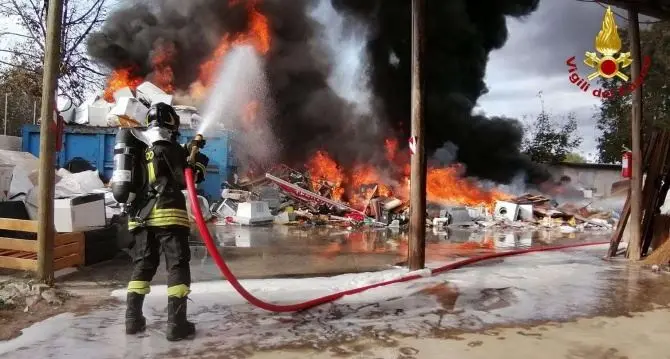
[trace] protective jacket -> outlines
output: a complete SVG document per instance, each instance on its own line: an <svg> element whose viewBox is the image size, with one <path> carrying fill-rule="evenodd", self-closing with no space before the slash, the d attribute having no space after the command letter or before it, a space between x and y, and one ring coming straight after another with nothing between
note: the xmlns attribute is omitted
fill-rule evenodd
<svg viewBox="0 0 670 359"><path fill-rule="evenodd" d="M184 170L189 165L187 161L188 153L185 147L180 145L175 141L162 140L154 142L146 151L144 164L146 167L147 179L144 190L141 192L144 198L138 201L129 220L129 231L142 227L190 227L185 197L182 192L186 187L184 175ZM204 180L205 171L209 161L206 155L198 153L196 157L196 161L193 165L197 184Z"/></svg>

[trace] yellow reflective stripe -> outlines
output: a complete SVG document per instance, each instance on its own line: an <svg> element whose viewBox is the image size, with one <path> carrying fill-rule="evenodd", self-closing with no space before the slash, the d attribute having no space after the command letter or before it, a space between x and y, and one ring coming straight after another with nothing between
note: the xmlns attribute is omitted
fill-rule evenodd
<svg viewBox="0 0 670 359"><path fill-rule="evenodd" d="M204 175L206 171L206 167L202 164L200 163L196 163L196 167L200 169L203 175Z"/></svg>
<svg viewBox="0 0 670 359"><path fill-rule="evenodd" d="M168 208L166 209L159 209L155 207L151 210L151 211L149 215L151 217L167 215L180 215L187 216L188 214L187 210L177 209Z"/></svg>
<svg viewBox="0 0 670 359"><path fill-rule="evenodd" d="M148 179L150 184L153 184L156 180L155 170L154 167L153 162L149 161L147 164L148 172Z"/></svg>
<svg viewBox="0 0 670 359"><path fill-rule="evenodd" d="M127 291L130 292L136 293L142 295L146 295L150 293L150 283L147 281L129 281Z"/></svg>
<svg viewBox="0 0 670 359"><path fill-rule="evenodd" d="M152 219L145 221L145 226L157 227L172 226L174 225L179 226L190 227L190 223L188 219L172 218L167 218L163 219Z"/></svg>
<svg viewBox="0 0 670 359"><path fill-rule="evenodd" d="M191 291L190 291L189 287L183 284L179 284L181 285L172 286L167 288L168 297L172 297L183 298L187 296Z"/></svg>
<svg viewBox="0 0 670 359"><path fill-rule="evenodd" d="M190 223L189 219L185 218L177 217L163 217L159 218L155 218L147 219L144 223L145 226L150 226L154 227L159 226L166 226L177 225L186 227L190 227ZM128 222L128 229L132 230L140 227L140 223L136 222Z"/></svg>

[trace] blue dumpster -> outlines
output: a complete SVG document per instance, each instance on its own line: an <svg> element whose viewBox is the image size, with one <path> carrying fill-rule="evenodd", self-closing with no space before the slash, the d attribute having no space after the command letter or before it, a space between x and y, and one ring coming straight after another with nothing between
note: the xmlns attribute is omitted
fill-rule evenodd
<svg viewBox="0 0 670 359"><path fill-rule="evenodd" d="M102 173L105 178L111 178L113 167L113 152L117 128L79 126L71 126L67 125L63 135L63 147L57 158L57 165L62 168L71 160L77 156L87 160ZM203 152L210 158L206 179L199 187L210 200L220 198L221 188L221 183L227 180L231 170L235 165L235 160L233 156L231 145L231 132L223 131L206 139L207 145ZM39 144L40 130L39 126L27 124L22 127L22 150L39 157ZM182 134L182 142L190 140L196 133L192 129L180 130Z"/></svg>

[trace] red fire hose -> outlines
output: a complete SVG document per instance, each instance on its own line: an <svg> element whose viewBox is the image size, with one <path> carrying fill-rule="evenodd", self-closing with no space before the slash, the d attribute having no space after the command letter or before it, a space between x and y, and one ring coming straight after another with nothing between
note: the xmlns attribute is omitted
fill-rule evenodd
<svg viewBox="0 0 670 359"><path fill-rule="evenodd" d="M191 206L199 231L209 253L225 277L238 293L250 303L262 309L274 312L294 312L304 310L337 300L347 295L357 294L370 289L402 282L423 278L423 276L417 274L377 283L336 293L299 303L284 305L269 303L262 300L249 293L240 283L222 258L205 222L202 215L193 179L192 169L186 169L185 173L187 188ZM432 270L432 274L438 274L476 263L492 259L536 252L549 251L606 244L610 242L599 242L546 247L531 248L488 254L466 259L437 268Z"/></svg>

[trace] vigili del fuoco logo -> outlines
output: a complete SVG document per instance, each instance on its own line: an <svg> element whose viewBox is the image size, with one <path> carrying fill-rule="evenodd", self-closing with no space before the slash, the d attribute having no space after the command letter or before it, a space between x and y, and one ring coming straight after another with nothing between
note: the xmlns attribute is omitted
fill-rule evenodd
<svg viewBox="0 0 670 359"><path fill-rule="evenodd" d="M651 62L650 56L644 56L639 78L637 78L635 82L629 83L629 76L622 72L622 70L629 68L633 61L630 52L620 52L622 46L613 12L609 6L605 12L601 29L595 39L595 48L597 52L585 52L584 64L595 70L584 78L580 76L576 63L576 57L573 56L567 59L566 64L568 68L570 82L581 89L583 91L588 93L590 89L593 96L597 97L608 98L618 95L626 95L642 84L648 72ZM626 83L615 90L605 90L598 88L591 89L590 81L600 77L607 80L617 77Z"/></svg>

